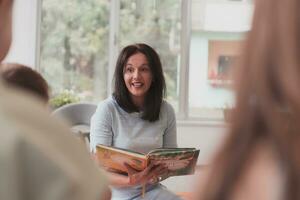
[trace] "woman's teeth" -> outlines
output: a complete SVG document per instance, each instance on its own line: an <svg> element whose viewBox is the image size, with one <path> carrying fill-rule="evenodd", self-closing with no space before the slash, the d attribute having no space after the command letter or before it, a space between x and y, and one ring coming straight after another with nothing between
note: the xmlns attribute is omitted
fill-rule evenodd
<svg viewBox="0 0 300 200"><path fill-rule="evenodd" d="M131 84L135 87L140 87L144 84L140 83L133 83Z"/></svg>

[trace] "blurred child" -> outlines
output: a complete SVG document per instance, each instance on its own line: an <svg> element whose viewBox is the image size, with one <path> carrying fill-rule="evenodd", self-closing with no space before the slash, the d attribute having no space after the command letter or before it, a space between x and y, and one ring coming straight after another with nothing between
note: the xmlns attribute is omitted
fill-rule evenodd
<svg viewBox="0 0 300 200"><path fill-rule="evenodd" d="M39 101L35 98L15 90L5 88L0 80L0 178L0 199L19 200L47 200L51 199L60 200L106 200L111 196L104 177L91 160L87 151L77 140L72 137L67 128L57 120L50 118L49 113L45 109L38 105ZM0 0L0 63L7 54L11 41L12 0Z"/></svg>
<svg viewBox="0 0 300 200"><path fill-rule="evenodd" d="M49 99L48 85L45 79L36 71L30 68L23 65L11 63L9 64L3 64L0 66L1 70L1 75L4 80L10 85L24 90L38 97L42 100L47 103Z"/></svg>
<svg viewBox="0 0 300 200"><path fill-rule="evenodd" d="M205 200L269 200L284 199L289 200L300 199L300 119L300 61L299 57L300 47L300 0L257 0L252 28L248 36L246 47L235 81L237 98L228 137L214 160L208 180L204 184L198 199Z"/></svg>

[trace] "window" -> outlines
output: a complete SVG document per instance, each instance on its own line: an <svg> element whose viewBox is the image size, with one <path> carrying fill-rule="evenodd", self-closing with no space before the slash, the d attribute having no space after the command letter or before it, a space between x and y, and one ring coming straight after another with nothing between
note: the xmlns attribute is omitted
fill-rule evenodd
<svg viewBox="0 0 300 200"><path fill-rule="evenodd" d="M177 87L179 83L177 74L180 63L180 46L181 12L181 0L136 0L132 1L124 0L120 0L120 13L119 45L120 49L129 44L141 42L146 43L153 47L157 51L160 56L166 80L167 90L167 99L172 103L177 111L178 105L178 91Z"/></svg>
<svg viewBox="0 0 300 200"><path fill-rule="evenodd" d="M109 11L110 5L108 0L87 0L83 1L63 0L44 0L42 3L41 42L41 47L40 70L50 84L53 94L57 94L65 90L70 90L79 96L82 101L99 101L106 97L107 79L108 53L107 49L109 33Z"/></svg>
<svg viewBox="0 0 300 200"><path fill-rule="evenodd" d="M66 89L71 90L80 96L81 100L98 102L111 94L111 85L116 59L121 49L128 44L141 42L149 44L157 50L162 60L167 86L167 97L183 120L190 119L223 120L223 108L229 105L233 105L234 95L230 89L232 82L229 72L239 55L239 50L243 44L244 35L249 30L253 6L250 0L235 1L227 0L215 0L211 1L201 0L186 1L182 0L92 0L80 1L66 0L62 1L54 0L42 0L41 47L40 69L50 85L54 93L58 93Z"/></svg>
<svg viewBox="0 0 300 200"><path fill-rule="evenodd" d="M192 118L200 118L208 120L215 119L223 120L223 108L234 105L234 95L231 89L232 82L230 73L235 61L238 57L242 46L245 34L250 28L250 22L252 11L252 4L245 1L208 1L194 0L192 14L192 28L191 35L189 77L189 116Z"/></svg>
<svg viewBox="0 0 300 200"><path fill-rule="evenodd" d="M167 87L167 98L177 109L178 101L178 94L177 90L178 82L178 71L180 56L180 37L181 1L165 0L166 1L150 0L137 0L133 1L123 0L119 1L97 0L77 1L67 0L63 1L53 0L44 0L42 4L41 45L41 51L40 68L42 73L50 84L54 94L59 93L66 89L71 90L80 96L81 100L94 101L99 101L107 96L110 91L106 89L110 87L112 75L116 59L121 48L132 43L142 42L147 43L156 49L161 57L166 79ZM109 44L109 34L117 39ZM112 49L117 46L117 51L113 52L109 52L109 47ZM109 64L110 55L115 59ZM114 15L113 21L110 21L110 15ZM113 26L119 26L115 29L112 29ZM115 33L109 33L109 31L115 31ZM109 70L111 75L107 76Z"/></svg>

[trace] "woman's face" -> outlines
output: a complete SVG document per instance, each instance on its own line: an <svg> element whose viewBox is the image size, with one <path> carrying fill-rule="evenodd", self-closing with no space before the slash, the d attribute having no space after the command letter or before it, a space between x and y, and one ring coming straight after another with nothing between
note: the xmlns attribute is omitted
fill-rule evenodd
<svg viewBox="0 0 300 200"><path fill-rule="evenodd" d="M145 55L141 53L136 53L130 57L124 67L124 80L127 88L130 94L132 99L135 104L141 104L136 106L142 106L145 97L151 85L152 81L152 73L147 59Z"/></svg>

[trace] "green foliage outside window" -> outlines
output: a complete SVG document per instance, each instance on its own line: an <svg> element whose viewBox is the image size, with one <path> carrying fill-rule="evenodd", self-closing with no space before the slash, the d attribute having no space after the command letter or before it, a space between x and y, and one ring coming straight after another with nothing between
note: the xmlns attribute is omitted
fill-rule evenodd
<svg viewBox="0 0 300 200"><path fill-rule="evenodd" d="M167 97L171 102L178 101L178 95L177 91L178 81L177 77L179 62L180 40L180 33L181 1L175 0L121 0L120 21L120 46L121 48L131 43L142 42L149 44L157 51L161 59L167 86Z"/></svg>
<svg viewBox="0 0 300 200"><path fill-rule="evenodd" d="M57 93L62 90L71 90L82 98L80 100L91 101L98 101L106 97L108 61L109 56L108 53L110 4L110 0L43 0L42 5L41 48L41 72L49 83L54 93ZM158 52L161 58L165 74L167 85L167 95L169 100L173 101L177 101L178 97L177 90L178 82L177 75L179 63L180 25L180 9L181 1L169 0L120 0L120 21L119 34L120 38L116 41L121 48L129 44L137 42L142 42L147 43L155 48Z"/></svg>
<svg viewBox="0 0 300 200"><path fill-rule="evenodd" d="M79 0L44 0L42 4L41 48L41 72L49 83L54 93L58 93L62 90L71 90L82 97L82 100L86 100L91 101L96 98L98 99L105 98L106 92L106 77L108 62L108 53L109 15L109 1L105 0L87 0L83 1Z"/></svg>
<svg viewBox="0 0 300 200"><path fill-rule="evenodd" d="M68 90L64 90L64 91L58 94L51 98L49 103L50 103L51 108L56 109L62 106L67 104L79 102L80 100L80 99L76 94L75 96L74 92Z"/></svg>

